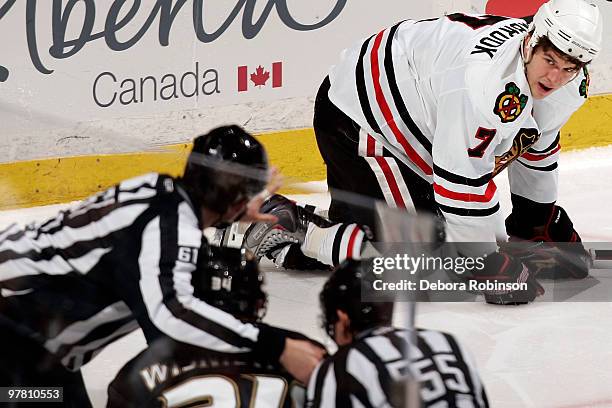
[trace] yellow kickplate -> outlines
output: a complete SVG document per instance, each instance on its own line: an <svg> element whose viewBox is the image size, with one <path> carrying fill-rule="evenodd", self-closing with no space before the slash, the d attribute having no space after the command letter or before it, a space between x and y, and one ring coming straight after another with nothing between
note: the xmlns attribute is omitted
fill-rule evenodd
<svg viewBox="0 0 612 408"><path fill-rule="evenodd" d="M7 209L61 203L81 199L113 185L124 179L148 172L160 172L176 176L181 175L191 144L169 145L154 152L148 152L46 159L0 164L0 209ZM288 187L280 191L286 194L297 194L310 192L299 187L297 183L326 179L325 167L317 147L313 129L308 128L256 135L258 139L264 144L269 154L270 162L279 169L286 178ZM607 125L612 122L612 95L591 97L580 110L574 114L561 132L561 143L563 151L581 149L612 144L612 128Z"/></svg>
<svg viewBox="0 0 612 408"><path fill-rule="evenodd" d="M60 203L81 199L113 185L125 179L149 172L158 172L178 176L182 173L191 143L167 146L154 152L116 154L44 159L0 164L0 209L9 209ZM299 181L321 180L325 178L325 169L317 148L313 129L301 129L257 136L267 148L271 163L279 168L282 174L286 176L289 185ZM293 194L306 192L297 187L282 189L284 194Z"/></svg>

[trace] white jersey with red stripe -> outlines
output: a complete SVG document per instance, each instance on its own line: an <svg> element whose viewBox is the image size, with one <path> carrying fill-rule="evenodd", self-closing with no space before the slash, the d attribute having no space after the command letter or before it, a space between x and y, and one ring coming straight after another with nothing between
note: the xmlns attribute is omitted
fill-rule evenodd
<svg viewBox="0 0 612 408"><path fill-rule="evenodd" d="M329 99L361 127L365 142L360 141L360 154L368 159L380 156L381 146L432 185L435 199L446 219L448 239L452 241L492 241L504 233L500 215L497 190L493 177L509 165L512 192L539 202L556 201L557 180L558 130L585 100L588 77L585 70L568 84L543 100L535 101L530 93L520 49L529 26L524 20L482 15L470 15L455 13L440 18L421 21L406 20L384 30L342 52L341 61L331 69ZM386 183L392 196L402 197L402 183ZM399 173L390 162L380 163L382 173L387 169L389 179ZM396 207L403 202L395 200Z"/></svg>

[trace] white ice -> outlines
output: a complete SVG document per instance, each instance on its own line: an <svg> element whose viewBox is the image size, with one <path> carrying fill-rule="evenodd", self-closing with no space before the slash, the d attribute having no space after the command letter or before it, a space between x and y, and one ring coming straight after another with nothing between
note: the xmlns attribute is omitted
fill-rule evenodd
<svg viewBox="0 0 612 408"><path fill-rule="evenodd" d="M530 305L515 307L494 306L481 303L420 303L417 310L417 326L451 332L469 349L476 360L486 387L492 407L507 408L530 407L570 408L595 407L612 407L612 303L560 302L536 302ZM560 162L560 190L558 203L568 211L584 241L612 242L612 215L608 206L612 199L612 146L562 154ZM326 277L325 273L285 271L266 265L270 305L266 321L300 331L329 344L319 326L318 293ZM121 366L146 346L142 333L138 331L127 336L108 347L83 369L85 380L95 407L105 406L107 385ZM25 223L53 215L62 205L0 212L0 227L13 222ZM502 209L506 214L509 210L509 193L505 177L501 176L496 179L502 200ZM299 201L324 206L330 202L325 193L294 197ZM612 270L592 270L593 283L608 282L612 279ZM403 313L399 311L397 321L401 324ZM593 291L603 286L595 284Z"/></svg>

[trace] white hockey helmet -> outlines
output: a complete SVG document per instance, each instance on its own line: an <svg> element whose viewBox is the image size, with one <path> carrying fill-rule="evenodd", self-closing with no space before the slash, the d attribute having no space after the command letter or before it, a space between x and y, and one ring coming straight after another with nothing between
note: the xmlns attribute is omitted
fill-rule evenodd
<svg viewBox="0 0 612 408"><path fill-rule="evenodd" d="M561 51L569 56L577 59L582 62L587 63L597 56L601 50L603 23L599 8L595 4L582 0L550 0L539 8L534 17L531 27L534 31L528 45L533 48L541 37L545 36Z"/></svg>

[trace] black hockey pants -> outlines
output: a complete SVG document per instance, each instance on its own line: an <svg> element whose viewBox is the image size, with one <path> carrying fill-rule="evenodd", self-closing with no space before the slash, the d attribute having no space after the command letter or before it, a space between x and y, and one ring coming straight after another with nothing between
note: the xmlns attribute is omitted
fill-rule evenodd
<svg viewBox="0 0 612 408"><path fill-rule="evenodd" d="M319 150L327 167L327 180L332 200L329 211L329 217L333 222L356 223L369 226L375 230L375 213L373 209L374 201L367 199L384 200L390 207L404 208L413 212L424 212L441 215L435 201L432 186L420 177L373 138L329 100L328 93L330 86L329 78L325 78L316 97L313 123Z"/></svg>

